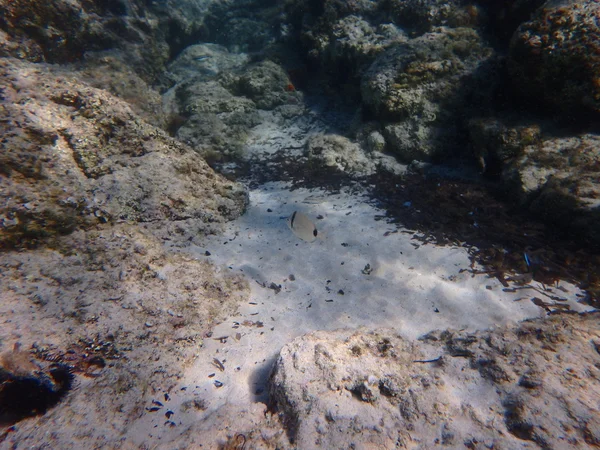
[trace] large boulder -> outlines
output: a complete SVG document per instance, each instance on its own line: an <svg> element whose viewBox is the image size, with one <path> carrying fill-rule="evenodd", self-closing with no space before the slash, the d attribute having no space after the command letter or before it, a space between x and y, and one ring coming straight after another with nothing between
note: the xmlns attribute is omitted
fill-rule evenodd
<svg viewBox="0 0 600 450"><path fill-rule="evenodd" d="M476 23L478 13L477 8L473 5L464 5L463 2L456 0L390 0L384 3L386 9L389 9L394 22L406 29L418 35L430 31L435 27L443 26L458 27Z"/></svg>
<svg viewBox="0 0 600 450"><path fill-rule="evenodd" d="M593 247L600 248L600 183L600 138L592 133L577 136L545 138L539 144L526 146L521 154L506 164L502 175L514 197L522 202L538 217L545 222L556 223L567 229L570 233Z"/></svg>
<svg viewBox="0 0 600 450"><path fill-rule="evenodd" d="M0 71L5 84L1 106L4 119L0 125L3 136L0 167L0 196L5 200L0 208L0 246L33 246L44 238L100 223L126 221L142 222L181 221L197 222L199 229L211 228L211 224L234 218L243 213L248 196L242 187L215 174L197 153L134 115L129 105L106 92L89 86L57 68L5 58L0 61Z"/></svg>
<svg viewBox="0 0 600 450"><path fill-rule="evenodd" d="M127 0L106 2L96 1L62 0L36 1L16 0L0 0L0 7L3 13L0 23L0 56L10 56L35 62L63 63L79 61L96 52L112 49L118 49L127 55L128 63L147 81L153 80L164 68L165 63L169 57L169 46L166 40L168 34L164 30L167 17L161 19L147 11L143 4L134 0Z"/></svg>
<svg viewBox="0 0 600 450"><path fill-rule="evenodd" d="M231 53L224 47L212 44L200 44L189 47L174 61L170 64L168 77L176 84L163 95L163 106L170 115L180 118L181 122L174 134L208 159L235 159L240 156L246 139L251 128L262 122L261 111L273 111L275 115L290 106L298 106L298 112L304 111L301 107L302 94L294 88L288 75L281 66L269 60L253 63L244 55Z"/></svg>
<svg viewBox="0 0 600 450"><path fill-rule="evenodd" d="M600 336L597 331L598 313L527 321L515 327L469 333L450 330L428 334L418 342L408 341L389 329L351 331L315 332L296 339L281 350L270 381L271 398L283 421L296 448L463 448L522 448L527 445L571 449L600 445L600 420L595 399L600 396L598 369L600 362Z"/></svg>
<svg viewBox="0 0 600 450"><path fill-rule="evenodd" d="M563 1L548 2L538 11L532 20L521 25L513 37L510 48L509 65L512 81L520 93L536 103L551 107L555 115L567 116L573 114L579 115L588 111L600 112L600 4L593 0L561 0Z"/></svg>
<svg viewBox="0 0 600 450"><path fill-rule="evenodd" d="M374 117L382 121L383 132L388 148L396 153L401 160L409 162L415 159L428 160L455 146L460 145L459 132L461 116L457 111L465 111L470 90L467 82L474 74L480 63L491 55L492 50L485 45L477 32L469 28L440 28L435 31L390 48L381 54L363 75L361 86L363 104Z"/></svg>

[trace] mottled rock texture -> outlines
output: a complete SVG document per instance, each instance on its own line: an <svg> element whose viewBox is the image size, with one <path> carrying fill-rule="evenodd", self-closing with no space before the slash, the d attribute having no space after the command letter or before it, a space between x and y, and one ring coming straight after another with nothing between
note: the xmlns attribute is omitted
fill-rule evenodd
<svg viewBox="0 0 600 450"><path fill-rule="evenodd" d="M428 160L444 153L451 153L461 141L459 134L461 115L457 111L465 111L469 106L468 101L472 88L472 79L480 63L491 55L491 49L485 45L477 32L469 28L443 28L411 40L406 43L393 46L381 54L362 76L361 90L364 107L376 118L382 122L384 136L389 149L396 153L402 161L409 162L415 159Z"/></svg>
<svg viewBox="0 0 600 450"><path fill-rule="evenodd" d="M375 168L373 161L369 160L356 144L344 137L337 135L316 135L307 142L306 153L311 163L319 165L324 165L325 167L336 168L341 171L352 173L357 173L372 174Z"/></svg>
<svg viewBox="0 0 600 450"><path fill-rule="evenodd" d="M521 94L538 103L551 107L555 114L565 116L573 114L579 115L586 111L600 112L600 4L594 0L572 1L550 1L539 9L532 20L521 25L514 35L511 43L509 64L512 81L519 90Z"/></svg>
<svg viewBox="0 0 600 450"><path fill-rule="evenodd" d="M263 122L260 111L272 111L276 117L288 115L290 106L298 108L297 115L303 111L302 103L303 95L295 89L287 73L280 65L268 60L252 64L247 56L230 53L225 47L209 44L190 46L174 61L169 65L168 77L175 85L163 96L165 109L171 114L181 117L181 123L175 132L175 136L192 147L207 159L234 159L240 157L243 146L251 128Z"/></svg>
<svg viewBox="0 0 600 450"><path fill-rule="evenodd" d="M271 378L272 401L289 428L289 435L296 448L440 448L584 448L600 445L600 335L597 329L598 313L580 316L572 315L524 322L515 327L469 333L450 330L430 333L418 342L405 341L393 330L315 332L296 339L282 349Z"/></svg>
<svg viewBox="0 0 600 450"><path fill-rule="evenodd" d="M127 55L128 63L138 71L147 81L154 78L162 69L169 56L169 46L165 40L164 23L158 20L156 16L147 13L142 2L124 0L106 2L53 0L49 1L3 0L0 4L3 14L0 23L0 56L10 56L35 62L65 63L82 60L86 54L112 49L117 49Z"/></svg>
<svg viewBox="0 0 600 450"><path fill-rule="evenodd" d="M157 441L144 442L134 431L134 423L151 413L152 399L158 399L165 403L163 392L168 392L194 360L206 334L218 322L234 312L247 295L247 282L239 276L227 273L216 274L212 265L166 249L157 234L175 240L179 235L177 222L173 222L168 233L161 233L159 224L151 223L143 225L123 223L86 232L78 231L56 240L52 248L3 253L0 262L0 340L1 352L12 349L14 343L21 343L21 351L41 365L59 362L72 368L75 387L59 404L42 416L18 422L14 432L0 433L0 447L49 445L60 449L154 447ZM201 403L190 411L175 409L173 414L194 414L198 408L207 408L209 404ZM239 418L243 412L235 410L232 414ZM0 402L0 414L6 405ZM208 435L216 436L214 427Z"/></svg>
<svg viewBox="0 0 600 450"><path fill-rule="evenodd" d="M598 225L600 218L600 140L596 134L586 134L577 136L547 138L536 145L527 145L518 156L507 163L502 174L512 193L536 215L545 222L557 223L592 247L600 248L600 229Z"/></svg>
<svg viewBox="0 0 600 450"><path fill-rule="evenodd" d="M3 84L2 110L4 119L0 125L3 136L0 169L0 195L4 200L0 210L0 244L4 247L36 245L46 238L101 223L125 221L194 223L199 230L207 231L213 223L237 217L244 209L248 198L243 188L215 174L201 158L189 148L137 117L126 103L101 90L93 88L57 68L7 58L0 61Z"/></svg>

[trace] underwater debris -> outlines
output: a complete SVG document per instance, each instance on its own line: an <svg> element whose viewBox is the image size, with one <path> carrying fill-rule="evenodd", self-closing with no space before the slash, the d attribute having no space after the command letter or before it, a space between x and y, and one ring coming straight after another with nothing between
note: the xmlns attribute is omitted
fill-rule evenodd
<svg viewBox="0 0 600 450"><path fill-rule="evenodd" d="M218 447L222 450L244 450L245 448L247 439L245 435L241 433L238 433L227 441L225 444Z"/></svg>
<svg viewBox="0 0 600 450"><path fill-rule="evenodd" d="M217 358L213 358L212 364L216 367L222 372L224 372L225 371L225 367L223 363L219 360Z"/></svg>

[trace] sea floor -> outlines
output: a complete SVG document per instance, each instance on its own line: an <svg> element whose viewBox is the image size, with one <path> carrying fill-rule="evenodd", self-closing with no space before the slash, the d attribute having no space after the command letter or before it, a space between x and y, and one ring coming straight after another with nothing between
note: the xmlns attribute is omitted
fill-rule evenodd
<svg viewBox="0 0 600 450"><path fill-rule="evenodd" d="M250 191L250 206L243 216L228 224L224 234L197 241L182 251L198 259L210 261L219 271L242 273L250 280L251 292L247 302L206 336L194 362L170 392L168 407L176 412L191 396L204 399L206 408L201 417L186 415L177 417L179 428L193 425L194 421L218 418L220 409L231 406L251 410L255 403L268 403L268 382L270 371L281 347L295 338L311 331L366 327L374 328L385 327L394 329L402 337L415 339L435 329L476 330L491 328L546 315L545 309L532 303L529 298L548 288L536 283L514 292L507 290L498 279L474 273L467 247L424 245L414 231L398 228L381 219L383 212L371 203L368 196L350 187L335 193L314 189L290 189L290 184L273 181ZM320 237L310 244L292 234L285 219L295 211L301 211L313 219L318 228ZM169 434L181 432L163 426L164 417L146 414L134 426L140 439L148 432L155 439L169 440ZM592 309L580 303L581 291L572 285L562 281L560 295L573 312Z"/></svg>

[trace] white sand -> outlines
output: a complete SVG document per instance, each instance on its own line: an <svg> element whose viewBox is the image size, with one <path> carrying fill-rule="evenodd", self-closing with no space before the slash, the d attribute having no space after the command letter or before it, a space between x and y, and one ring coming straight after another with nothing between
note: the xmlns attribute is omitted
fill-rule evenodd
<svg viewBox="0 0 600 450"><path fill-rule="evenodd" d="M470 262L465 248L423 245L409 232L386 233L397 229L383 221L374 218L384 213L367 203L368 199L348 192L335 195L301 189L292 191L283 183L271 183L251 192L251 204L246 214L228 225L225 235L208 238L199 246L193 245L188 249L197 259L207 258L224 271L243 271L252 281L250 303L241 306L239 314L217 326L212 337L205 339L195 362L170 395L169 408L176 412L181 403L197 395L206 402L207 410L196 414L177 415L178 432L162 426L165 419L160 415L145 414L135 425L142 436L148 430L156 430L153 438L167 440L170 433L179 434L182 426L192 425L197 420L211 421L222 406L233 405L250 409L253 403L267 400L266 385L272 364L281 347L295 337L311 331L363 326L395 328L403 337L416 338L434 329L482 329L545 315L546 311L530 302L531 296L541 296L532 289L504 293L498 280L482 275L473 276L469 271ZM323 237L312 243L301 241L288 228L284 219L297 209L313 218ZM577 288L566 283L561 284L569 291L555 293L567 298L572 309L579 312L588 309L576 301ZM258 283L282 285L280 293ZM213 363L215 357L225 365L225 371L220 371ZM262 322L262 327L244 325L244 321ZM368 263L373 270L370 274L362 273ZM226 343L213 339L227 335ZM215 387L215 380L223 383L222 387Z"/></svg>

